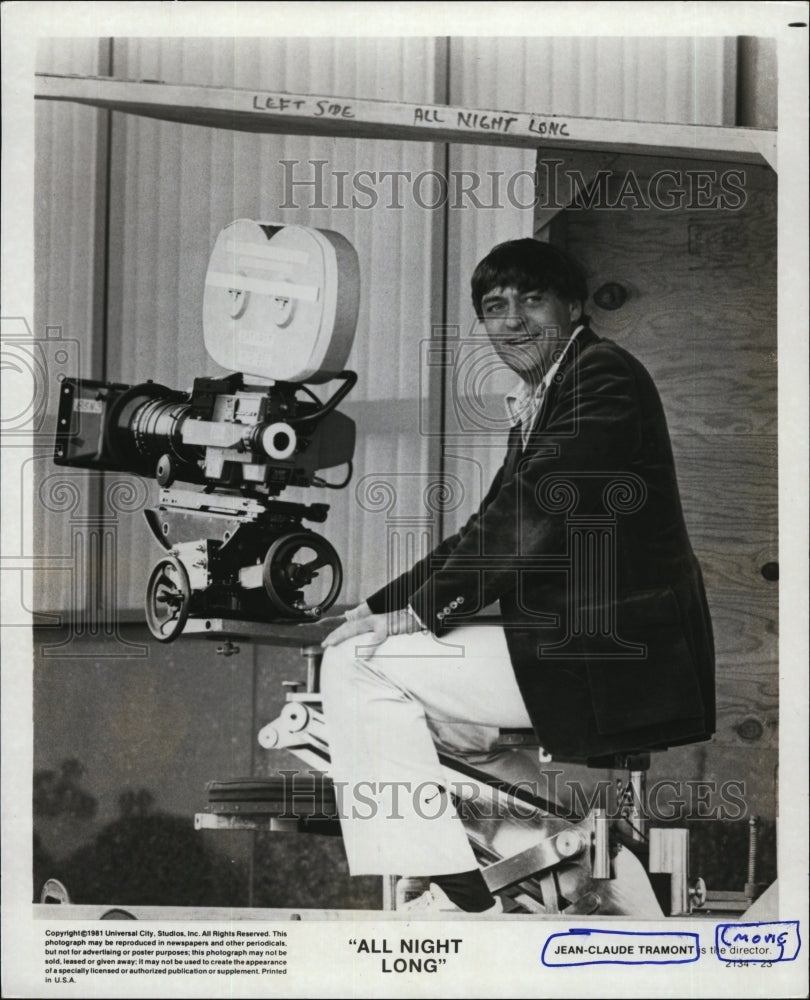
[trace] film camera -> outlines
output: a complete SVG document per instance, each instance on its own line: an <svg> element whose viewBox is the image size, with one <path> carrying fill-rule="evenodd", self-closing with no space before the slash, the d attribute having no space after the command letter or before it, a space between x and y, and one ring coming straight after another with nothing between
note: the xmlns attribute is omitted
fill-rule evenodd
<svg viewBox="0 0 810 1000"><path fill-rule="evenodd" d="M222 230L215 243L206 274L203 313L204 342L209 355L232 375L196 378L189 393L151 382L133 385L67 378L61 382L54 458L55 464L132 473L157 480L161 490L157 508L144 511L148 525L165 552L151 572L146 591L146 619L154 638L167 643L181 634L189 616L263 621L315 619L336 600L342 583L342 566L333 545L302 522L324 523L330 506L277 500L286 487L342 488L349 483L355 443L355 423L336 408L357 381L356 373L343 370L354 339L359 297L359 267L354 247L338 233L306 227L237 220ZM341 384L325 402L308 386L334 380ZM347 471L340 482L327 481L321 473L343 466Z"/></svg>

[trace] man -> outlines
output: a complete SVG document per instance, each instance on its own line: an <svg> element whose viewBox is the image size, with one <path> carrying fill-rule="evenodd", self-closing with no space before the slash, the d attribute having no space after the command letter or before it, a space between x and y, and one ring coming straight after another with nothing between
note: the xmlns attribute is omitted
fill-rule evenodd
<svg viewBox="0 0 810 1000"><path fill-rule="evenodd" d="M664 412L650 375L626 350L590 331L583 310L588 288L581 267L560 249L527 238L498 245L477 267L472 278L472 301L497 355L520 379L506 401L513 422L505 459L477 512L425 559L367 599L325 641L322 689L335 780L365 781L376 793L373 815L349 813L341 822L352 874L430 875L434 887L420 905L484 912L499 906L489 893L453 808L431 813L428 804L445 794L436 743L460 753L489 752L501 728L533 727L540 744L557 759L585 760L613 753L704 740L714 731L714 661L712 632L700 571L686 533ZM498 601L502 625L474 625L475 613ZM418 790L394 803L386 793L396 787ZM462 654L452 657L443 636Z"/></svg>

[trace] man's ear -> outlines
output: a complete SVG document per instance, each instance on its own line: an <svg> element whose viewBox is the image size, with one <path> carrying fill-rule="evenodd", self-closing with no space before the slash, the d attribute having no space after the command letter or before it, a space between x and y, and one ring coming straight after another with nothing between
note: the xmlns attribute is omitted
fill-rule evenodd
<svg viewBox="0 0 810 1000"><path fill-rule="evenodd" d="M569 315L572 322L576 322L581 319L583 311L583 305L581 301L577 300L569 303Z"/></svg>

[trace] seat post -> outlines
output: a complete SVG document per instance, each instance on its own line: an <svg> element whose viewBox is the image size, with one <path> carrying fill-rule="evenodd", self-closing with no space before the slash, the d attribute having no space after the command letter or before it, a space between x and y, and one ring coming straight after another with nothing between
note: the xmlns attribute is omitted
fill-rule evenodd
<svg viewBox="0 0 810 1000"><path fill-rule="evenodd" d="M302 647L301 653L306 662L306 693L311 694L318 693L320 688L320 672L324 649L319 645L308 645Z"/></svg>
<svg viewBox="0 0 810 1000"><path fill-rule="evenodd" d="M626 754L619 764L629 772L626 784L619 780L620 813L630 826L630 835L632 840L638 843L645 843L647 839L648 816L647 811L647 775L650 765L650 752Z"/></svg>

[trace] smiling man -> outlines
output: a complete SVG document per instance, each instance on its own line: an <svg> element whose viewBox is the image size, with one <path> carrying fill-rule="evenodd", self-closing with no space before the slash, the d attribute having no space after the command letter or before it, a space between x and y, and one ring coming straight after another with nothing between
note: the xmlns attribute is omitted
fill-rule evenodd
<svg viewBox="0 0 810 1000"><path fill-rule="evenodd" d="M492 760L500 728L533 728L540 744L557 760L585 761L611 754L706 740L715 729L713 636L701 575L685 528L666 421L657 391L644 366L624 349L590 331L584 309L588 287L580 265L558 248L528 238L498 245L478 264L471 281L474 307L500 360L519 377L506 402L512 423L505 458L480 506L463 527L412 568L369 597L325 641L322 688L334 778L351 790L361 781L376 792L376 808L360 815L344 804L343 832L351 873L430 876L433 886L416 904L418 908L497 912L500 904L490 895L454 809L430 810L428 804L445 793L437 747L477 762ZM661 915L651 891L623 859L613 860L635 887L609 910L639 916ZM475 615L497 601L502 624L476 624ZM513 754L498 776L523 781ZM391 802L390 790L407 790ZM446 636L459 655L449 656Z"/></svg>
<svg viewBox="0 0 810 1000"><path fill-rule="evenodd" d="M489 338L499 356L528 386L536 389L551 368L562 339L566 340L583 326L580 321L587 292L584 277L573 263L565 264L561 253L549 245L527 240L525 250L520 240L499 247L478 266L473 279L473 298L477 314L484 321ZM542 279L525 270L527 253L537 256ZM551 271L548 264L555 264L558 274ZM521 262L517 258L518 253L525 257ZM506 254L516 258L513 263Z"/></svg>

